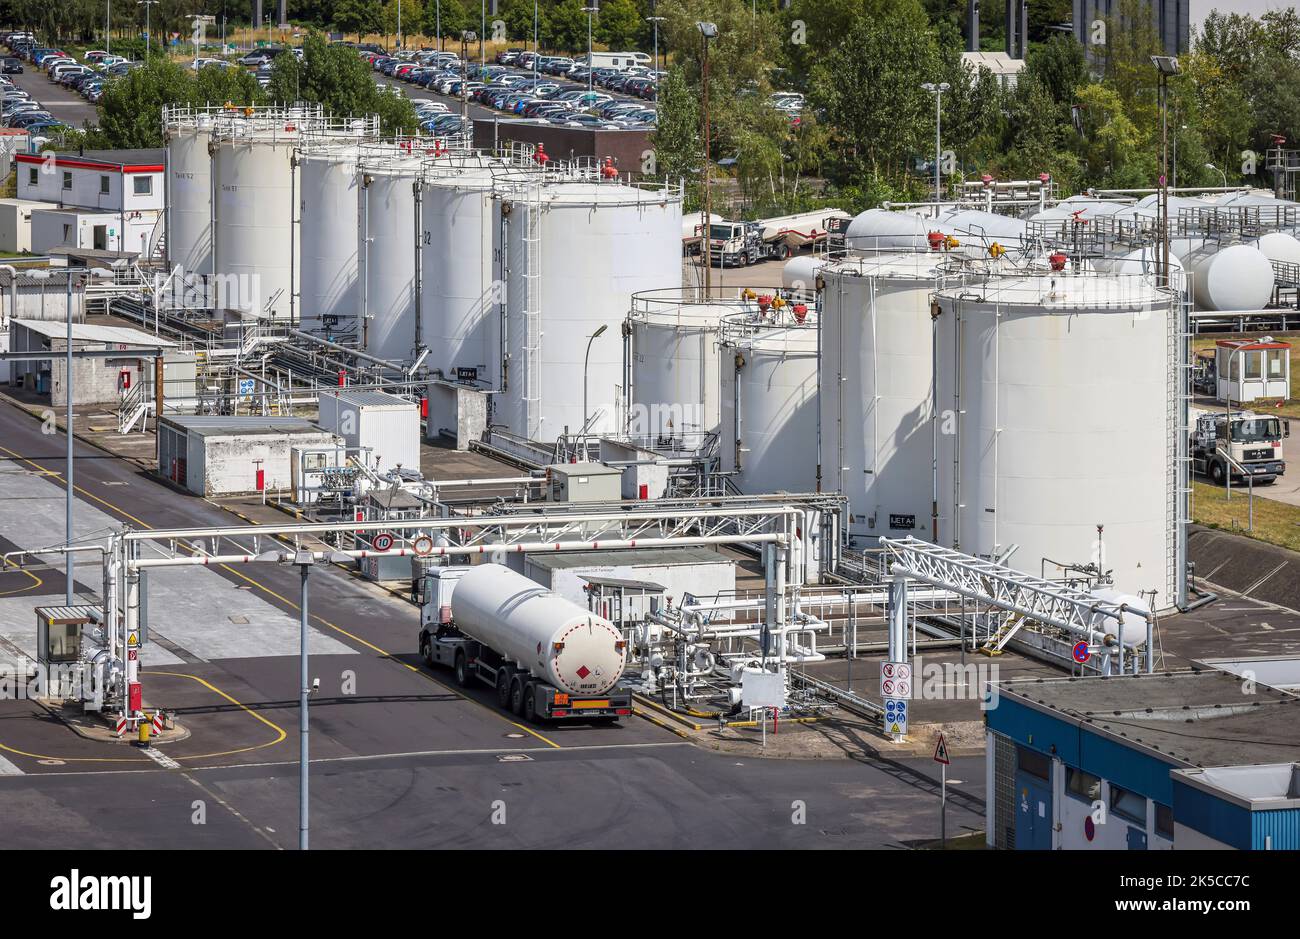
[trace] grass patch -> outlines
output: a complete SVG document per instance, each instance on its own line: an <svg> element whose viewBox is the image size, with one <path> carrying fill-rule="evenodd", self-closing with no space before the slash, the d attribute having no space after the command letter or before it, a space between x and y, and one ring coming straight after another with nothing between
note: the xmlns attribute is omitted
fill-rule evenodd
<svg viewBox="0 0 1300 939"><path fill-rule="evenodd" d="M1243 535L1268 543L1300 551L1300 507L1261 497L1270 490L1267 485L1257 487L1254 502L1254 530L1247 531L1250 515L1250 502L1248 489L1245 484L1234 485L1230 500L1223 487L1201 482L1193 482L1192 515L1194 521L1208 527Z"/></svg>
<svg viewBox="0 0 1300 939"><path fill-rule="evenodd" d="M1269 333L1275 339L1292 343L1290 358L1290 399L1279 407L1274 407L1275 399L1259 399L1244 406L1259 413L1281 416L1300 418L1300 333L1294 332ZM1214 349L1217 340L1226 339L1261 339L1266 334L1258 332L1253 333L1211 334L1202 334L1192 337L1193 359L1199 351Z"/></svg>

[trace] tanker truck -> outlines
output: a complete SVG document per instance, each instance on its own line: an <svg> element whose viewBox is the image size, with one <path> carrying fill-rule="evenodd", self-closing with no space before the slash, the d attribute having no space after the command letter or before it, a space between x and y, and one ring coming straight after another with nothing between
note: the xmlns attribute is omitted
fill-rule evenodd
<svg viewBox="0 0 1300 939"><path fill-rule="evenodd" d="M485 564L471 567L433 567L424 575L435 580L423 593L427 599L421 610L420 654L429 665L451 667L458 685L466 688L481 682L495 689L498 705L529 721L564 720L610 724L631 713L631 692L615 688L624 668L627 642L611 622L501 565Z"/></svg>

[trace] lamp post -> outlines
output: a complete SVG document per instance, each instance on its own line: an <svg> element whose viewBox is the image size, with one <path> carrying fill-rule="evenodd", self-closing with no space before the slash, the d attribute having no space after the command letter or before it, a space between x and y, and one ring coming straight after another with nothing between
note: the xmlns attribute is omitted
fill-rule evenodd
<svg viewBox="0 0 1300 939"><path fill-rule="evenodd" d="M1162 249L1162 284L1167 287L1169 283L1169 161L1168 106L1167 91L1169 77L1180 73L1178 58L1171 56L1152 56L1151 60L1159 75L1159 105L1161 124L1161 153L1160 206Z"/></svg>
<svg viewBox="0 0 1300 939"><path fill-rule="evenodd" d="M145 7L146 17L146 64L149 58L151 50L150 8L160 0L137 0L137 5Z"/></svg>
<svg viewBox="0 0 1300 939"><path fill-rule="evenodd" d="M711 193L710 150L709 71L709 40L718 37L718 27L713 22L701 21L696 24L702 36L703 49L702 72L703 162L704 205L701 245L701 256L704 267L704 294L707 299L711 294Z"/></svg>
<svg viewBox="0 0 1300 939"><path fill-rule="evenodd" d="M470 30L462 30L462 52L461 56L462 68L461 96L462 100L462 121L468 121L468 91L467 86L468 82L467 75L468 68L467 59L469 44L477 38L476 34Z"/></svg>
<svg viewBox="0 0 1300 939"><path fill-rule="evenodd" d="M658 36L659 24L667 18L660 16L650 16L645 19L653 24L654 48L653 58L654 64L654 69L657 74L659 70Z"/></svg>
<svg viewBox="0 0 1300 939"><path fill-rule="evenodd" d="M299 848L305 851L309 846L309 696L311 692L308 647L309 628L308 624L309 576L314 559L311 551L296 551L291 562L300 569L300 779Z"/></svg>
<svg viewBox="0 0 1300 939"><path fill-rule="evenodd" d="M106 0L105 36L105 53L111 52L111 0Z"/></svg>
<svg viewBox="0 0 1300 939"><path fill-rule="evenodd" d="M945 82L936 84L927 82L921 85L922 89L934 95L936 103L936 139L935 162L935 195L936 205L942 201L941 167L942 159L941 136L941 104L942 94L950 89L950 84Z"/></svg>
<svg viewBox="0 0 1300 939"><path fill-rule="evenodd" d="M583 433L586 433L588 422L588 404L587 400L589 355L594 340L606 332L608 325L602 324L589 338L584 359L583 405Z"/></svg>
<svg viewBox="0 0 1300 939"><path fill-rule="evenodd" d="M1226 175L1226 171L1217 167L1215 164L1211 163L1204 164L1204 168L1220 173L1223 180L1223 185L1226 190L1228 186Z"/></svg>
<svg viewBox="0 0 1300 939"><path fill-rule="evenodd" d="M593 55L592 28L593 16L599 11L599 7L590 5L582 8L582 11L587 14L588 22L588 54L587 58L588 84L588 94L593 90Z"/></svg>
<svg viewBox="0 0 1300 939"><path fill-rule="evenodd" d="M486 14L487 0L482 0L481 7L481 29L478 37L480 52L480 65L486 65L485 57L486 53L485 41L486 37Z"/></svg>
<svg viewBox="0 0 1300 939"><path fill-rule="evenodd" d="M533 80L533 92L536 94L539 76L539 60L540 56L539 37L539 0L534 0L534 17L533 56L532 60Z"/></svg>

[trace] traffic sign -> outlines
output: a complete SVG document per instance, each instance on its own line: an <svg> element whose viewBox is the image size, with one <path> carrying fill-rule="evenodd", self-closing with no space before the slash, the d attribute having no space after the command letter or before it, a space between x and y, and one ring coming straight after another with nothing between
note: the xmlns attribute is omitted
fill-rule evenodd
<svg viewBox="0 0 1300 939"><path fill-rule="evenodd" d="M394 543L394 539L392 535L388 533L379 533L374 538L372 543L375 550L382 551L387 551L391 549Z"/></svg>
<svg viewBox="0 0 1300 939"><path fill-rule="evenodd" d="M427 535L419 535L412 543L412 547L416 554L421 556L425 556L432 552L434 545L432 538Z"/></svg>
<svg viewBox="0 0 1300 939"><path fill-rule="evenodd" d="M136 661L138 658L138 649L130 648L128 651L128 661Z"/></svg>
<svg viewBox="0 0 1300 939"><path fill-rule="evenodd" d="M1091 652L1087 641L1078 641L1073 648L1073 657L1076 662L1082 664L1087 662L1091 656Z"/></svg>
<svg viewBox="0 0 1300 939"><path fill-rule="evenodd" d="M944 735L940 732L936 745L933 760L946 766L951 764L946 746L946 740Z"/></svg>

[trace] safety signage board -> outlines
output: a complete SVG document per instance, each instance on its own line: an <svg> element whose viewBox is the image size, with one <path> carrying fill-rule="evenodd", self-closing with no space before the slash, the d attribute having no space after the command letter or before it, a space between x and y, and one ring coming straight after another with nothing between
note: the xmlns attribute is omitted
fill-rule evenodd
<svg viewBox="0 0 1300 939"><path fill-rule="evenodd" d="M885 710L884 729L886 733L898 735L907 735L908 703L907 699L891 698L885 698Z"/></svg>
<svg viewBox="0 0 1300 939"><path fill-rule="evenodd" d="M128 651L128 661L136 661L138 658L138 649L130 648Z"/></svg>
<svg viewBox="0 0 1300 939"><path fill-rule="evenodd" d="M943 734L940 732L936 745L935 751L933 757L933 761L946 765L951 765L946 746L946 740Z"/></svg>
<svg viewBox="0 0 1300 939"><path fill-rule="evenodd" d="M238 382L238 396L242 398L251 397L255 391L255 380L250 378L241 378Z"/></svg>
<svg viewBox="0 0 1300 939"><path fill-rule="evenodd" d="M128 634L127 645L129 649L138 648L140 644L138 632L132 632Z"/></svg>
<svg viewBox="0 0 1300 939"><path fill-rule="evenodd" d="M910 663L885 661L881 663L881 678L880 693L883 698L896 698L907 699L911 697L912 674L912 667Z"/></svg>

